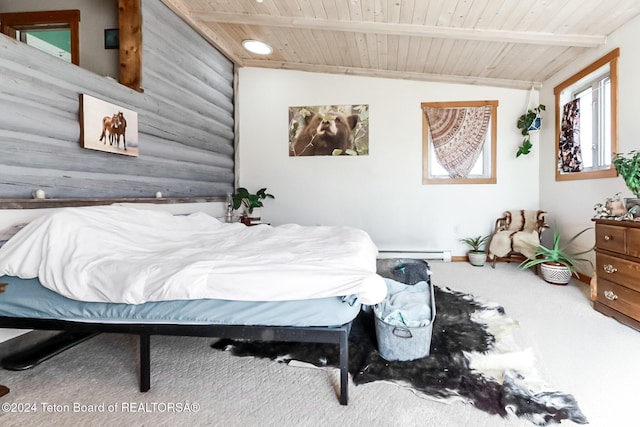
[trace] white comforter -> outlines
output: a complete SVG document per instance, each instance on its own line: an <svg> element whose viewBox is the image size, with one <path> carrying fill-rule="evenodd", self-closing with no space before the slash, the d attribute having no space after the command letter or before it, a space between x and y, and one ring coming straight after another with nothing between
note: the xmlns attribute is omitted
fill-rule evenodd
<svg viewBox="0 0 640 427"><path fill-rule="evenodd" d="M164 211L140 209L126 206L100 206L63 209L37 219L30 223L0 249L0 273L25 278L37 277L44 286L69 298L84 301L113 302L136 304L152 301L211 298L216 299L261 301L292 300L358 294L363 304L375 304L383 300L387 291L385 281L375 273L377 249L365 231L347 227L305 227L292 224L273 227L265 225L250 227L239 224L225 224L204 213L176 216Z"/></svg>

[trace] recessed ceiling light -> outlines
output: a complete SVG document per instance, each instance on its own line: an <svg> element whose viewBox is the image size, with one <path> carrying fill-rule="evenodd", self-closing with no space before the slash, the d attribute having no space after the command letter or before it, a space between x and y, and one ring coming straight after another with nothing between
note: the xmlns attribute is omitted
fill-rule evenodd
<svg viewBox="0 0 640 427"><path fill-rule="evenodd" d="M242 43L243 47L248 51L255 54L264 55L268 55L272 53L273 49L268 45L260 41L256 40L244 40Z"/></svg>

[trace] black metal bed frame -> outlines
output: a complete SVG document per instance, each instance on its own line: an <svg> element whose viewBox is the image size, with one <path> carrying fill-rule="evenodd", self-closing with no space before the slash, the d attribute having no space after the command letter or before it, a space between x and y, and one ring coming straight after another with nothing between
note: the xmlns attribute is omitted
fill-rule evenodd
<svg viewBox="0 0 640 427"><path fill-rule="evenodd" d="M348 339L352 322L336 327L253 326L231 325L193 325L142 323L89 323L51 319L4 317L0 316L0 328L32 329L43 330L64 331L66 337L28 349L23 353L10 356L2 360L2 366L6 369L19 370L34 366L24 363L24 359L43 361L62 351L99 333L118 333L139 335L139 385L141 393L148 391L151 386L150 357L150 335L157 335L211 337L271 341L304 342L326 343L339 345L340 392L339 401L341 405L348 405Z"/></svg>

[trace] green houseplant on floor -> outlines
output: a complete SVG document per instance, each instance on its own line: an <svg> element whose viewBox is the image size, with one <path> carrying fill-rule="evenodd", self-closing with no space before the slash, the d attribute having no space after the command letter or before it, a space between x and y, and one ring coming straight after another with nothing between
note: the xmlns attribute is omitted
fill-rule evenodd
<svg viewBox="0 0 640 427"><path fill-rule="evenodd" d="M490 236L478 236L476 237L468 237L459 240L464 243L465 243L471 247L471 250L467 254L470 263L475 266L482 266L486 263L487 255L486 251L482 248L486 245Z"/></svg>
<svg viewBox="0 0 640 427"><path fill-rule="evenodd" d="M543 279L549 283L560 285L566 285L570 280L572 275L578 277L575 266L579 262L587 262L593 266L591 260L578 257L592 251L593 247L587 250L578 252L569 252L566 247L572 244L580 235L593 228L586 228L570 238L566 245L560 246L561 234L556 230L554 230L553 243L552 247L547 247L542 244L538 245L534 258L525 261L519 265L523 269L539 266Z"/></svg>

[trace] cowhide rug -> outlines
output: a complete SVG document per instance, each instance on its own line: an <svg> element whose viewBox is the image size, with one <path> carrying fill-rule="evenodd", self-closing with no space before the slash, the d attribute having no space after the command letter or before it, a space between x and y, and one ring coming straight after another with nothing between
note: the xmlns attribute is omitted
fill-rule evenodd
<svg viewBox="0 0 640 427"><path fill-rule="evenodd" d="M411 389L423 397L449 402L463 400L486 412L506 417L513 415L525 418L537 425L546 425L566 419L585 425L587 421L572 395L556 391L549 391L535 376L532 352L519 350L509 330L518 324L504 315L503 307L483 302L470 295L435 286L436 313L429 356L418 360L389 362L383 359L378 352L375 334L375 320L371 311L362 311L354 321L349 340L349 371L356 385L377 381L392 382ZM338 346L329 344L242 341L223 339L211 344L214 349L231 351L233 355L262 357L287 363L292 361L309 363L318 366L338 366Z"/></svg>

